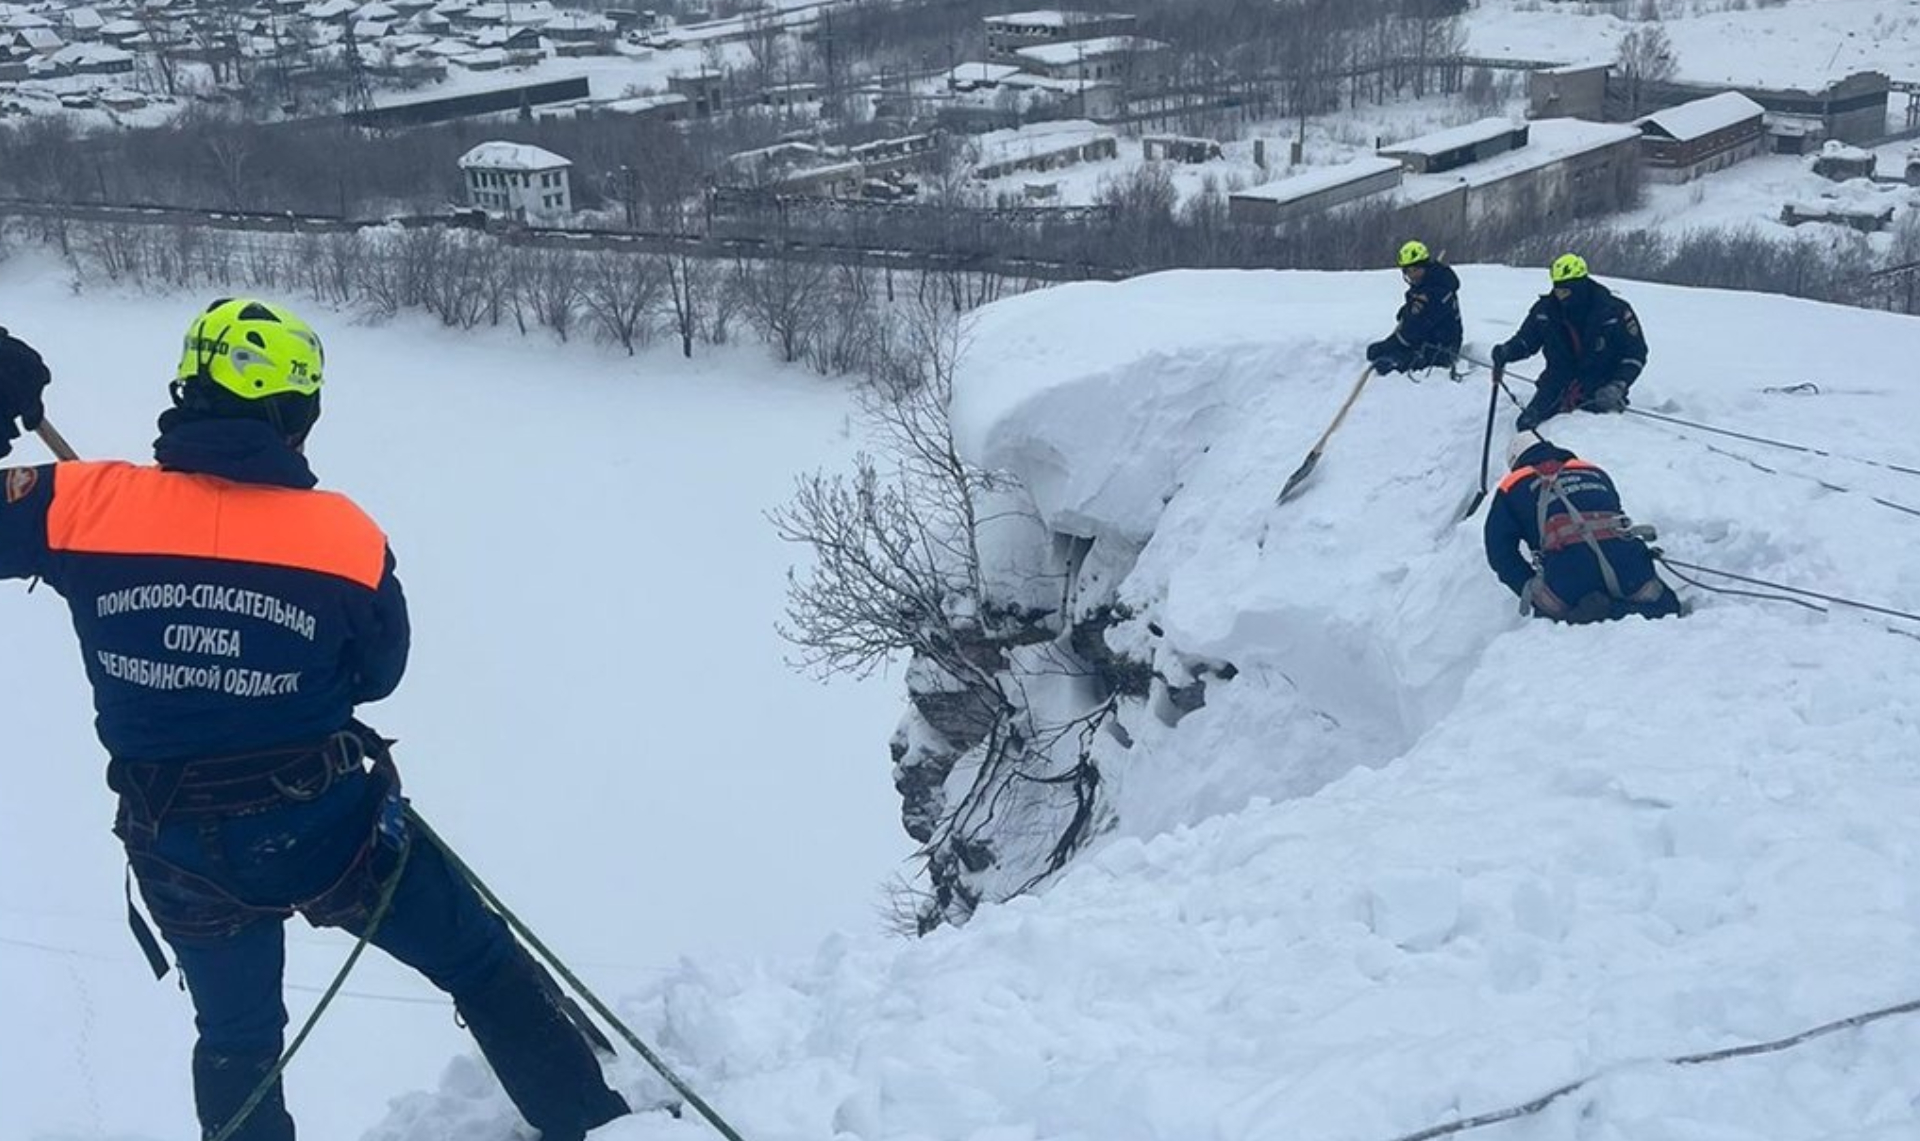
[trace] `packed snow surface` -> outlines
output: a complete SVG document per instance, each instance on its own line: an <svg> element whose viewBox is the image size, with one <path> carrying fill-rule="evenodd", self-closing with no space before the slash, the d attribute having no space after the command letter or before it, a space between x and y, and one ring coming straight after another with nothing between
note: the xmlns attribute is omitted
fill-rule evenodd
<svg viewBox="0 0 1920 1141"><path fill-rule="evenodd" d="M979 315L954 410L967 454L1022 476L1050 529L1093 539L1107 594L1139 612L1123 648L1169 671L1196 659L1234 664L1200 711L1102 753L1120 812L1118 826L1046 889L919 941L841 934L796 959L703 955L648 983L598 976L633 1025L751 1141L1387 1141L1600 1076L1537 1116L1464 1134L1485 1141L1908 1141L1920 1133L1920 1017L1891 1018L1787 1050L1708 1065L1670 1068L1658 1059L1773 1039L1837 1018L1920 997L1919 745L1911 623L1694 592L1691 618L1572 629L1525 621L1483 563L1477 523L1454 518L1480 479L1487 374L1372 380L1297 499L1273 499L1352 387L1364 343L1387 332L1401 289L1394 274L1173 273L1023 295ZM1636 407L1829 449L1830 458L1701 434L1644 418L1577 416L1550 422L1548 434L1613 472L1636 519L1656 523L1675 558L1920 611L1916 478L1842 456L1920 466L1910 362L1920 355L1920 322L1787 300L1613 282L1638 308L1653 348ZM402 1100L369 1141L504 1141L517 1135L503 1098L465 1054L434 1089ZM1505 336L1544 284L1543 271L1470 266L1461 269L1470 345ZM595 1141L681 1141L713 1135L700 1121L650 1113L606 1127ZM729 843L716 835L686 843L688 865ZM35 1048L87 1039L62 1026L45 1028ZM608 889L644 906L645 880Z"/></svg>

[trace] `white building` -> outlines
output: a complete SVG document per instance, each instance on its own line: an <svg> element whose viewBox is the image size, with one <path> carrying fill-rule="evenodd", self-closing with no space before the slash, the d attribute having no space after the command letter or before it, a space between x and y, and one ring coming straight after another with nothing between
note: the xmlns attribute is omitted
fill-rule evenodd
<svg viewBox="0 0 1920 1141"><path fill-rule="evenodd" d="M1159 41L1132 35L1114 35L1084 40L1042 44L1020 48L1012 53L1015 62L1048 78L1083 81L1121 80L1130 76L1137 56L1164 50L1168 46Z"/></svg>
<svg viewBox="0 0 1920 1141"><path fill-rule="evenodd" d="M502 142L486 142L470 150L458 162L465 174L470 205L526 222L543 223L557 222L571 212L569 173L571 161L535 146Z"/></svg>

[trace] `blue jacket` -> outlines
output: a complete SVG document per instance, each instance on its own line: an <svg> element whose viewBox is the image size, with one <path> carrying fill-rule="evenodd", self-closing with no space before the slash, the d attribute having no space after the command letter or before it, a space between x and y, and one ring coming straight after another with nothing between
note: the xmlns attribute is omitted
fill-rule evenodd
<svg viewBox="0 0 1920 1141"><path fill-rule="evenodd" d="M1590 278L1567 283L1569 296L1564 302L1549 293L1539 297L1514 335L1505 342L1507 361L1519 361L1543 352L1545 363L1536 393L1527 407L1535 423L1585 405L1602 385L1615 382L1630 388L1646 366L1648 348L1638 319L1630 304Z"/></svg>
<svg viewBox="0 0 1920 1141"><path fill-rule="evenodd" d="M1571 607L1591 593L1609 593L1599 562L1568 507L1568 502L1586 521L1623 594L1631 594L1657 576L1650 552L1643 543L1624 534L1617 525L1622 514L1621 501L1607 473L1562 449L1542 443L1524 453L1515 469L1503 480L1487 514L1483 533L1488 564L1511 591L1520 596L1535 570L1521 548L1540 554L1540 574L1549 590ZM1546 520L1547 539L1541 537L1541 518ZM1547 486L1550 477L1558 494Z"/></svg>
<svg viewBox="0 0 1920 1141"><path fill-rule="evenodd" d="M216 418L169 425L155 444L156 468L109 461L0 469L0 578L40 577L68 601L94 695L99 737L113 758L128 761L170 761L230 755L323 739L348 723L355 705L391 694L404 672L409 642L408 612L386 540L373 521L344 496L318 490L307 461L264 422Z"/></svg>
<svg viewBox="0 0 1920 1141"><path fill-rule="evenodd" d="M1426 262L1420 283L1408 286L1403 304L1396 314L1396 335L1403 345L1416 349L1429 346L1438 346L1457 353L1462 344L1463 328L1458 294L1460 283L1456 273L1448 266L1435 261Z"/></svg>

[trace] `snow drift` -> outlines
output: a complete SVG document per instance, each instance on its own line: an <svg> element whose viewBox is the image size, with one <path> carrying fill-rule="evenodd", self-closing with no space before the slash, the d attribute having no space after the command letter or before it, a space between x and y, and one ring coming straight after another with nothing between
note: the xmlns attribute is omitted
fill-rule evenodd
<svg viewBox="0 0 1920 1141"><path fill-rule="evenodd" d="M1392 275L1181 274L1022 296L982 313L956 403L956 426L973 457L1022 477L1047 528L1094 541L1088 597L1123 601L1137 617L1108 633L1168 672L1196 659L1235 665L1176 726L1134 713L1129 747L1102 745L1117 811L1108 835L1049 887L918 942L839 941L784 969L692 965L628 1007L752 1138L997 1141L1385 1141L1462 1115L1502 1108L1595 1072L1601 1079L1537 1117L1477 1131L1479 1138L1910 1138L1920 1125L1907 1059L1920 1044L1920 1019L1893 1019L1777 1054L1681 1070L1656 1059L1769 1038L1913 996L1920 904L1911 821L1920 810L1920 720L1911 707L1915 642L1877 620L1698 593L1692 618L1568 630L1523 620L1482 562L1477 525L1451 518L1476 483L1487 382L1388 378L1369 388L1299 499L1276 508L1273 495L1331 416L1398 298ZM1631 416L1555 420L1550 435L1613 471L1636 518L1659 524L1668 550L1689 560L1913 610L1920 597L1911 551L1920 519L1874 500L1920 501L1911 476L1842 459L1764 449ZM1910 465L1917 397L1901 378L1920 345L1914 321L1766 297L1621 284L1648 327L1653 362L1634 394L1639 407ZM1541 285L1538 272L1465 269L1469 342L1505 335ZM608 1138L689 1138L702 1127L652 1116L607 1129Z"/></svg>

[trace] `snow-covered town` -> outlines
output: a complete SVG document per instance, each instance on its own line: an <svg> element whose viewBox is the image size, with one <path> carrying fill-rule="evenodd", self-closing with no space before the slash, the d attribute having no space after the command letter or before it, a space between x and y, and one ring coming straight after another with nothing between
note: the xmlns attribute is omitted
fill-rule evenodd
<svg viewBox="0 0 1920 1141"><path fill-rule="evenodd" d="M0 712L7 726L0 839L0 1141L1875 1141L1920 1139L1920 875L1919 550L1920 8L1909 0L1116 0L1067 8L965 0L0 0Z"/></svg>

